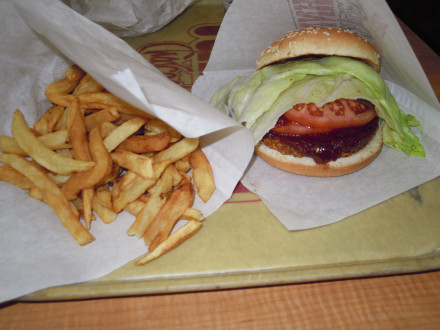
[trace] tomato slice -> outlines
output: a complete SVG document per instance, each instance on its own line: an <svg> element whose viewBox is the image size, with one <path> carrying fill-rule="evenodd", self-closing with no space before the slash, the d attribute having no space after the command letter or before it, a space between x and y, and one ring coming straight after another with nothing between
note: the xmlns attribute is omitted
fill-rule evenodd
<svg viewBox="0 0 440 330"><path fill-rule="evenodd" d="M318 107L313 103L305 103L297 104L285 113L284 115L291 123L295 123L310 127L332 129L365 125L375 117L376 113L373 105L369 102L365 100L359 100L339 99L335 101L327 103L323 107Z"/></svg>
<svg viewBox="0 0 440 330"><path fill-rule="evenodd" d="M284 122L282 121L281 120L282 124L281 124L279 119L279 121L276 126L272 129L273 132L281 134L302 135L306 134L325 133L330 131L333 129L327 128L315 128L308 126L302 125L298 123L292 122L288 120Z"/></svg>

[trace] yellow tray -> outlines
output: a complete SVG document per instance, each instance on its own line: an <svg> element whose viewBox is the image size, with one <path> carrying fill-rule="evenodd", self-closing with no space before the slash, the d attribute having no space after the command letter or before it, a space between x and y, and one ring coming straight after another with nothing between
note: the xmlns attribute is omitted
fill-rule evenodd
<svg viewBox="0 0 440 330"><path fill-rule="evenodd" d="M45 289L26 296L21 300L59 300L205 290L280 284L415 272L440 268L440 208L437 195L440 190L440 179L438 178L337 223L313 229L300 231L287 231L269 211L256 195L238 190L228 202L206 220L200 232L175 250L144 266L135 266L132 261L108 275L94 281ZM127 42L144 55L170 78L188 89L206 65L216 32L225 12L219 1L205 0L197 3L160 31L138 38L126 38Z"/></svg>

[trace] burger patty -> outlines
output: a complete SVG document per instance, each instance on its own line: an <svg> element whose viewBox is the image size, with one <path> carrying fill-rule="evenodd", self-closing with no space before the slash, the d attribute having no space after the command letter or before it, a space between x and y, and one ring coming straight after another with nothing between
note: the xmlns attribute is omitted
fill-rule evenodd
<svg viewBox="0 0 440 330"><path fill-rule="evenodd" d="M371 140L379 127L379 118L376 116L373 120L362 126L344 128L336 129L326 133L307 134L303 135L281 134L275 132L271 130L267 133L260 142L271 148L276 150L283 154L299 157L307 156L313 158L315 162L321 164L330 162L342 157L347 157L365 147Z"/></svg>

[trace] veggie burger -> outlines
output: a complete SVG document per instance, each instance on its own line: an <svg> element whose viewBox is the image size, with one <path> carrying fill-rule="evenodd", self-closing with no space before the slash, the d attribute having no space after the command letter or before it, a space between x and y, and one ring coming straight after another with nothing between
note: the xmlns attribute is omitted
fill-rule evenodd
<svg viewBox="0 0 440 330"><path fill-rule="evenodd" d="M383 144L413 156L425 157L425 151L418 138L412 131L411 126L416 126L420 129L420 124L414 116L405 113L400 109L385 83L378 73L381 65L379 54L367 40L351 31L333 28L309 28L286 33L264 51L257 60L256 71L248 76L236 78L215 92L211 104L231 115L251 131L254 137L256 154L272 166L296 174L325 177L345 175L360 170L372 162L381 151Z"/></svg>

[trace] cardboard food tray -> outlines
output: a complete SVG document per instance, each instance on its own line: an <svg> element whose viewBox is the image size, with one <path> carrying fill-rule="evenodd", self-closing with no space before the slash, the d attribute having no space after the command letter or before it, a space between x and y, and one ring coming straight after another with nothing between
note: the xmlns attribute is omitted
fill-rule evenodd
<svg viewBox="0 0 440 330"><path fill-rule="evenodd" d="M416 272L437 269L440 264L440 222L438 218L440 207L436 196L440 189L440 179L438 178L355 215L333 224L313 229L298 231L287 231L254 193L249 192L239 185L231 199L212 215L207 218L201 232L175 250L147 265L140 267L131 262L102 278L88 282L45 289L26 296L21 300L34 301L76 299L219 289L292 283ZM214 1L201 1L191 7L169 25L157 32L140 37L125 39L128 43L144 55L171 79L189 89L208 61L209 54L224 13L221 3Z"/></svg>

